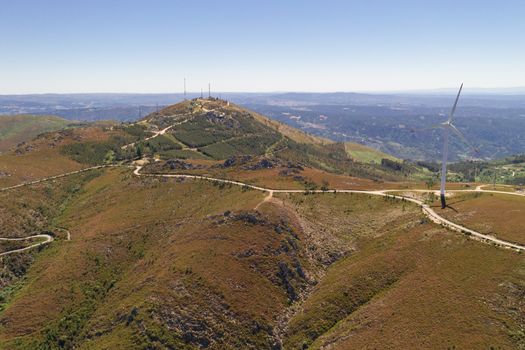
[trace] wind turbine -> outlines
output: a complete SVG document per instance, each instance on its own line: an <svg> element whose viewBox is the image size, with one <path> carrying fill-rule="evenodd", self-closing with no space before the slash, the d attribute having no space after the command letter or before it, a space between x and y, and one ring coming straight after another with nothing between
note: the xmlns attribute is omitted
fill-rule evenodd
<svg viewBox="0 0 525 350"><path fill-rule="evenodd" d="M448 151L449 135L451 131L457 135L460 139L475 151L477 152L476 148L473 147L463 135L455 126L452 122L459 98L463 87L463 82L460 87L456 98L448 119L448 120L442 123L437 126L443 129L443 137L444 141L443 148L443 154L441 175L440 196L442 209L446 208L446 200L445 195L446 179L447 167Z"/></svg>

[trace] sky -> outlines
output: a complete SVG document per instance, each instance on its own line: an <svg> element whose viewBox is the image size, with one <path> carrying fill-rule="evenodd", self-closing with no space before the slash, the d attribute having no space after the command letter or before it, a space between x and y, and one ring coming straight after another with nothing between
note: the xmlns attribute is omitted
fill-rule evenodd
<svg viewBox="0 0 525 350"><path fill-rule="evenodd" d="M456 0L361 0L263 0L182 1L176 0L93 0L83 1L61 0L0 0L0 94L100 92L126 92L153 93L182 91L185 77L189 91L206 90L209 82L213 91L258 92L295 91L377 91L427 89L454 87L464 81L465 87L525 87L525 0L484 1Z"/></svg>

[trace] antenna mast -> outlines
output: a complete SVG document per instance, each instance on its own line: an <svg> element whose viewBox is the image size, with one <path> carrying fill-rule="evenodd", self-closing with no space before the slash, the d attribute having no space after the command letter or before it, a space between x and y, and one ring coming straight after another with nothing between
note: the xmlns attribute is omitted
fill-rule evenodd
<svg viewBox="0 0 525 350"><path fill-rule="evenodd" d="M186 78L184 78L184 100L187 100L186 85Z"/></svg>
<svg viewBox="0 0 525 350"><path fill-rule="evenodd" d="M208 85L209 94L208 98L211 99L211 85L209 82Z"/></svg>

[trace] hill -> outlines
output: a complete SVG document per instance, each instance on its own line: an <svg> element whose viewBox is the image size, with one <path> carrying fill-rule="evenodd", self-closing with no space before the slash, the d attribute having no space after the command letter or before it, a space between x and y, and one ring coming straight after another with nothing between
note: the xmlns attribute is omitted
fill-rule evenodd
<svg viewBox="0 0 525 350"><path fill-rule="evenodd" d="M452 170L460 174L462 179L469 181L473 181L511 185L515 185L521 187L525 184L525 154L522 154L489 161L470 161L458 162L450 166Z"/></svg>
<svg viewBox="0 0 525 350"><path fill-rule="evenodd" d="M31 140L39 134L64 128L72 124L73 122L57 117L53 116L15 115L17 116L0 116L0 152L4 152L21 142L27 141Z"/></svg>
<svg viewBox="0 0 525 350"><path fill-rule="evenodd" d="M455 96L449 91L421 91L417 92L373 94L339 93L223 93L222 96L242 106L312 134L343 142L349 141L366 145L403 159L439 161L441 153L441 132L429 128L444 121ZM524 129L525 101L522 95L507 91L483 93L468 87L458 106L456 125L479 150L477 158L490 160L524 152L525 142L516 131ZM56 115L66 119L83 120L115 119L122 121L134 121L149 113L183 98L182 94L45 94L41 95L0 96L0 114L17 114L26 113ZM452 137L450 159L455 161L469 159L474 156L467 146L457 139ZM190 93L192 98L198 94Z"/></svg>
<svg viewBox="0 0 525 350"><path fill-rule="evenodd" d="M0 349L238 349L405 348L523 348L523 299L525 262L521 253L483 243L434 223L411 201L379 195L377 191L350 193L343 189L412 191L419 167L358 146L331 142L297 131L224 101L196 99L168 107L131 124L99 123L46 133L0 155L0 188L95 166L106 166L0 191L0 239L45 234L53 239L52 243L21 252L0 256ZM497 237L523 243L519 219L512 219L512 229L505 230L497 215L476 214L476 205L482 205L485 212L493 210L489 197L457 196L459 208L467 214L447 212L443 215L480 228L502 230ZM525 200L508 200L503 194L495 205L505 208L507 221L514 211L524 210ZM20 241L0 240L0 254L33 244L35 239ZM432 194L414 193L420 196L433 200Z"/></svg>
<svg viewBox="0 0 525 350"><path fill-rule="evenodd" d="M519 330L523 322L515 311L520 308L524 261L522 255L470 240L425 221L417 208L406 203L361 195L329 194L320 195L284 194L265 202L263 193L236 187L220 186L207 182L132 177L126 168L97 171L0 194L4 220L10 217L11 227L52 231L57 237L49 248L3 259L4 271L2 301L0 347L12 349L69 348L87 349L202 348L298 349L327 347L331 344L337 348L392 344L389 348L436 348L443 344L450 348L515 348L521 341ZM70 242L52 227L64 227L72 233Z"/></svg>
<svg viewBox="0 0 525 350"><path fill-rule="evenodd" d="M420 169L415 166L403 165L401 161L365 146L351 143L338 143L308 134L284 124L238 106L227 101L215 99L193 99L165 108L146 117L137 124L152 132L163 132L162 137L141 143L142 151L162 160L167 160L171 158L223 160L233 157L248 155L280 160L333 173L338 173L371 179L401 180L420 173ZM397 161L400 165L397 170L380 163L383 158Z"/></svg>
<svg viewBox="0 0 525 350"><path fill-rule="evenodd" d="M347 153L353 160L364 163L370 163L381 164L382 159L387 159L398 162L402 162L399 159L370 147L365 146L357 143L345 142L344 145Z"/></svg>

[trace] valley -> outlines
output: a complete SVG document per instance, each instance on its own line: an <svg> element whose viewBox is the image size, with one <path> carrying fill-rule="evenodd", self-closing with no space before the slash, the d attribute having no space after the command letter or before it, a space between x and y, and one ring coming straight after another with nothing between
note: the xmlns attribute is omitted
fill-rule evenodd
<svg viewBox="0 0 525 350"><path fill-rule="evenodd" d="M0 347L12 349L106 349L235 348L258 349L403 348L518 348L523 346L525 269L523 227L514 213L524 209L523 193L493 189L482 184L450 184L450 208L439 210L434 191L423 182L430 172L425 168L398 160L369 149L318 138L219 99L193 99L159 110L132 124L96 123L48 132L0 156L0 172L10 174L0 178L0 235L4 240L24 238L24 246L2 246L2 270L0 301ZM493 215L492 205L505 209L507 216ZM499 202L486 201L494 196Z"/></svg>

